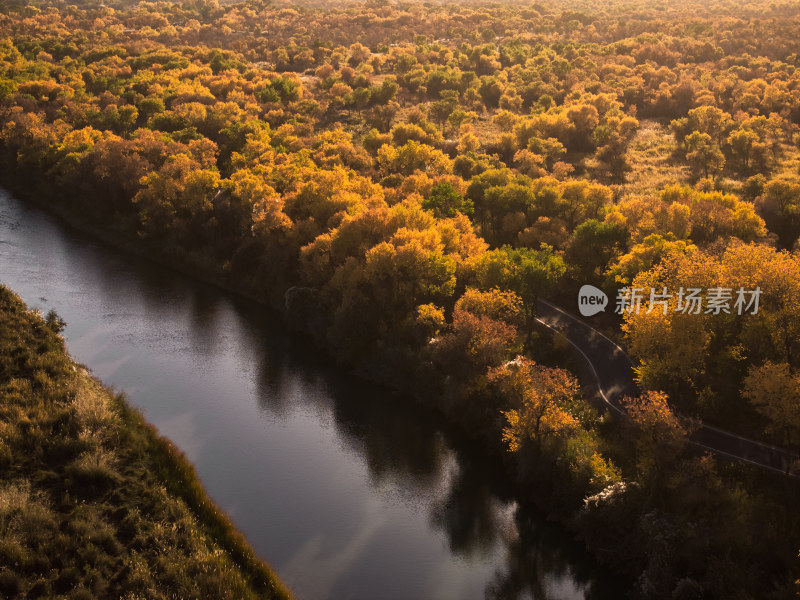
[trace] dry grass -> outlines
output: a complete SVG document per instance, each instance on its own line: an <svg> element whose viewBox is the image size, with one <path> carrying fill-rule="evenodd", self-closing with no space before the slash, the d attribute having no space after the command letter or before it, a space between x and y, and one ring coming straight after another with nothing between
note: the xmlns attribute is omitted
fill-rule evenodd
<svg viewBox="0 0 800 600"><path fill-rule="evenodd" d="M113 430L112 426L118 423L120 418L114 409L108 392L102 388L98 381L91 377L85 369L79 369L73 404L75 417L81 428L80 438L86 440L106 441Z"/></svg>
<svg viewBox="0 0 800 600"><path fill-rule="evenodd" d="M119 475L116 470L116 466L117 460L114 452L100 447L96 447L82 454L74 461L66 466L66 472L77 480L82 482L99 483L113 482L119 479Z"/></svg>
<svg viewBox="0 0 800 600"><path fill-rule="evenodd" d="M19 299L0 285L0 598L194 598L244 599L249 598L290 598L288 592L206 495L190 463L123 401L71 361L56 330L46 325L40 315L27 311Z"/></svg>
<svg viewBox="0 0 800 600"><path fill-rule="evenodd" d="M503 132L492 122L492 118L496 113L494 112L486 112L479 115L477 119L471 123L475 134L481 142L484 145L496 139ZM457 138L457 134L452 137Z"/></svg>
<svg viewBox="0 0 800 600"><path fill-rule="evenodd" d="M786 179L796 181L800 179L800 149L791 144L782 144L782 155L771 177L777 179Z"/></svg>
<svg viewBox="0 0 800 600"><path fill-rule="evenodd" d="M690 182L690 168L671 157L675 147L675 142L667 126L655 120L645 119L640 122L640 126L628 149L628 161L632 169L628 174L626 183L622 186L623 194L632 195L654 193L669 184ZM767 179L783 179L796 180L800 179L800 149L790 144L782 144L782 153L775 168ZM745 178L732 177L729 175L722 178L716 185L725 191L736 193L740 192Z"/></svg>
<svg viewBox="0 0 800 600"><path fill-rule="evenodd" d="M624 195L648 194L656 192L665 186L671 184L689 182L689 168L676 162L672 157L675 146L673 137L667 126L654 120L643 119L637 132L629 147L628 154L628 163L632 167L626 178L626 182L622 187Z"/></svg>
<svg viewBox="0 0 800 600"><path fill-rule="evenodd" d="M15 511L19 510L28 504L30 497L30 482L26 481L22 481L8 482L0 488L0 519L4 519Z"/></svg>

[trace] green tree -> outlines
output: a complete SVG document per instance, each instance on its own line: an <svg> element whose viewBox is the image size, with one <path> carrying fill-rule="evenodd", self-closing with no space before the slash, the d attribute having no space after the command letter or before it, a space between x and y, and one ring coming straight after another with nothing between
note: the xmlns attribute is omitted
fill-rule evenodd
<svg viewBox="0 0 800 600"><path fill-rule="evenodd" d="M720 172L724 166L725 162L724 156L718 147L713 143L710 134L694 131L686 137L685 143L686 147L686 159L691 167L696 177L702 174L703 177L707 178Z"/></svg>
<svg viewBox="0 0 800 600"><path fill-rule="evenodd" d="M450 183L443 182L434 185L429 196L423 200L422 205L426 210L431 210L439 218L445 218L454 217L458 211L469 216L473 214L474 210L472 202L465 198L455 191Z"/></svg>
<svg viewBox="0 0 800 600"><path fill-rule="evenodd" d="M514 249L509 246L504 246L498 249L487 252L481 258L477 268L477 276L481 290L489 290L496 288L513 291L522 299L526 314L526 325L527 341L531 339L536 313L536 302L538 297L549 292L564 274L566 269L563 259L555 254L551 248L545 246L540 250L525 248Z"/></svg>
<svg viewBox="0 0 800 600"><path fill-rule="evenodd" d="M785 180L773 180L766 184L762 194L756 201L756 208L759 214L764 220L768 229L777 235L779 247L786 249L792 248L800 235L800 184Z"/></svg>
<svg viewBox="0 0 800 600"><path fill-rule="evenodd" d="M580 280L599 280L612 262L626 250L628 238L628 232L622 225L612 222L602 222L595 219L589 219L576 228L566 252L566 258L571 268L574 268Z"/></svg>

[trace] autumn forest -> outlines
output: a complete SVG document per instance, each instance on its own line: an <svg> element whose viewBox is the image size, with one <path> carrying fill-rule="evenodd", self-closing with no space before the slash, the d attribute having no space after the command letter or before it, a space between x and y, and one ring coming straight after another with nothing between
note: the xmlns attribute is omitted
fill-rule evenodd
<svg viewBox="0 0 800 600"><path fill-rule="evenodd" d="M16 0L0 4L0 184L105 241L265 303L282 314L288 325L349 369L435 411L495 459L522 495L569 531L638 598L791 598L798 593L800 470L788 463L783 472L700 449L690 438L704 424L796 454L800 444L800 5L774 2L579 1L440 4L370 0L364 3L274 0L153 2ZM618 413L600 398L592 372L563 335L540 319L541 300L578 316L577 291L586 284L603 291L610 301L605 311L584 320L631 356L637 393L618 398ZM27 597L40 563L12 560L11 543L0 542L0 586L18 575L17 597ZM684 289L730 294L725 309L684 310ZM0 428L0 457L9 456L3 486L23 471L11 458L20 451ZM641 310L615 310L622 290L643 289ZM758 289L758 305L736 310L736 291ZM13 519L0 501L0 537L11 535ZM656 310L648 309L651 290L664 293ZM0 357L0 385L12 373ZM12 414L0 401L0 421Z"/></svg>

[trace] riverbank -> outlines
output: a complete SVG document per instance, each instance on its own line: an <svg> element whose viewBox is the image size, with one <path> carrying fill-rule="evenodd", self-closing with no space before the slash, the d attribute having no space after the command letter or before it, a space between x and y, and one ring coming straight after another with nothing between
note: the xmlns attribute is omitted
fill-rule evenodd
<svg viewBox="0 0 800 600"><path fill-rule="evenodd" d="M0 394L4 399L0 421L0 461L3 467L0 483L0 590L5 596L34 598L65 594L72 598L125 597L144 594L149 597L290 598L291 594L266 563L259 559L242 536L206 494L187 458L128 405L123 397L104 387L68 356L58 332L64 325L53 312L45 319L28 309L14 293L0 285Z"/></svg>
<svg viewBox="0 0 800 600"><path fill-rule="evenodd" d="M319 321L307 314L296 315L290 310L289 291L292 286L260 286L230 271L207 255L135 235L133 227L123 219L107 221L103 228L64 203L55 202L46 185L37 194L32 186L19 184L15 180L6 178L0 182L13 195L51 214L75 230L116 249L198 280L227 292L255 302L269 309L291 329L361 379L385 387L391 392L433 410L462 436L476 443L502 467L509 482L516 486L521 496L530 491L529 472L516 453L509 453L502 439L502 422L499 410L490 420L494 428L483 422L434 396L435 387L417 384L415 376L393 376L393 367L404 368L409 366L388 361L376 368L383 358L378 354L369 354L360 360L347 360L337 353L337 348L329 344L326 336L329 332L319 326ZM536 334L541 340L534 357L543 364L565 367L581 375L584 396L602 410L595 382L576 361L565 339L558 339L546 326L536 324ZM566 497L558 481L540 482L540 494L531 497L538 509L547 512L549 520L570 526L575 509L580 505L585 489L578 489L576 494ZM416 357L414 367L420 367L419 361Z"/></svg>
<svg viewBox="0 0 800 600"><path fill-rule="evenodd" d="M546 580L549 589L575 591L561 596L581 599L587 589L624 590L561 525L548 521L525 493L513 488L499 461L442 419L435 411L360 378L315 349L308 337L290 332L275 314L259 304L117 250L66 225L49 213L0 191L0 273L28 304L46 313L52 306L69 322L63 334L72 355L105 382L128 394L129 402L188 456L208 493L231 518L259 555L266 558L297 597L323 599L336 597L481 599L496 573L517 573L515 556L535 546L559 565L543 575L532 560L520 564L532 581ZM548 539L546 548L539 547L542 534ZM358 543L358 552L343 553Z"/></svg>

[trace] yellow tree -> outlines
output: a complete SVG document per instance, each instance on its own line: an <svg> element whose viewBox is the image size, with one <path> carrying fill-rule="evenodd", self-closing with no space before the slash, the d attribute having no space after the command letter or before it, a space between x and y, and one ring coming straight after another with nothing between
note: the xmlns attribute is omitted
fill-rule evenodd
<svg viewBox="0 0 800 600"><path fill-rule="evenodd" d="M793 370L800 368L800 254L780 251L765 245L733 243L719 260L720 268L720 283L733 289L760 290L758 311L754 313L753 307L747 311L749 318L736 320L741 327L738 337L740 345L747 350L750 365L759 364L765 360L788 363Z"/></svg>
<svg viewBox="0 0 800 600"><path fill-rule="evenodd" d="M640 243L633 246L628 253L622 255L606 273L607 277L617 283L629 286L635 277L640 273L650 269L662 261L676 254L683 255L690 255L698 249L695 245L683 240L671 240L658 234L650 234Z"/></svg>
<svg viewBox="0 0 800 600"><path fill-rule="evenodd" d="M243 212L252 217L252 234L267 235L276 230L288 230L292 224L290 219L283 211L283 199L267 182L263 169L239 169L231 175L230 180L233 195L243 204Z"/></svg>
<svg viewBox="0 0 800 600"><path fill-rule="evenodd" d="M513 292L496 289L485 292L470 288L458 300L455 307L456 311L465 311L479 317L485 316L496 320L501 321L520 329L525 323L525 313L522 299Z"/></svg>
<svg viewBox="0 0 800 600"><path fill-rule="evenodd" d="M579 428L580 422L574 413L578 402L579 386L575 377L565 370L544 367L525 357L519 355L516 359L494 369L489 372L489 380L494 383L513 408L503 412L508 425L503 429L503 439L510 451L517 452L525 445L531 442L538 451L547 441L571 434Z"/></svg>
<svg viewBox="0 0 800 600"><path fill-rule="evenodd" d="M716 263L703 253L697 252L688 256L677 253L670 254L668 260L663 260L655 267L638 275L629 288L638 291L642 298L641 305L625 307L623 327L630 353L638 359L637 376L640 384L647 388L665 390L674 397L689 398L702 382L711 339L710 316L703 313L703 308L688 302L689 290L711 288L717 279ZM674 294L665 306L659 305L650 310L649 298L651 289L662 293L665 287ZM684 288L684 296L674 293Z"/></svg>
<svg viewBox="0 0 800 600"><path fill-rule="evenodd" d="M473 313L462 304L457 303L453 313L453 318L450 331L436 340L432 348L432 357L434 361L451 380L450 385L463 390L473 387L477 387L476 382L485 385L484 377L487 369L496 366L508 358L509 353L517 338L517 330L513 325L485 314Z"/></svg>
<svg viewBox="0 0 800 600"><path fill-rule="evenodd" d="M777 436L782 443L795 446L800 440L800 375L793 373L787 363L776 363L768 361L761 366L751 368L743 386L742 395L752 403L758 412L769 420L765 432Z"/></svg>
<svg viewBox="0 0 800 600"><path fill-rule="evenodd" d="M745 244L734 240L723 254L699 250L687 255L675 251L651 269L636 276L630 287L638 289L642 299L638 310L625 310L623 327L630 352L640 360L637 371L640 382L647 388L665 390L685 408L700 408L707 417L720 416L714 405L717 401L725 401L728 408L740 400L742 383L748 368L768 360L786 363L796 370L800 359L800 257L765 245ZM727 297L715 306L708 301L716 291L720 298ZM699 399L704 400L700 405L692 404ZM655 304L649 304L652 293Z"/></svg>
<svg viewBox="0 0 800 600"><path fill-rule="evenodd" d="M142 188L132 200L138 206L142 228L145 234L159 236L173 231L187 236L202 226L212 211L212 199L220 186L220 177L216 170L204 168L201 163L185 154L178 154L169 158L160 169L142 178Z"/></svg>
<svg viewBox="0 0 800 600"><path fill-rule="evenodd" d="M299 239L303 243L309 242L319 235L338 226L346 215L360 213L372 207L382 206L384 202L382 189L368 179L355 174L352 170L341 167L335 167L331 169L315 169L310 166L301 170L303 180L296 183L296 189L284 195L284 212L294 221Z"/></svg>
<svg viewBox="0 0 800 600"><path fill-rule="evenodd" d="M387 175L396 173L408 176L418 170L433 175L440 175L452 173L452 161L441 151L426 144L421 144L412 140L398 148L387 145L382 146L378 151L377 161L381 171Z"/></svg>
<svg viewBox="0 0 800 600"><path fill-rule="evenodd" d="M640 475L644 476L661 475L673 464L684 448L689 430L674 413L669 405L668 396L662 391L647 391L637 398L625 397L622 403L630 419L629 425L632 429L635 443L636 465Z"/></svg>

